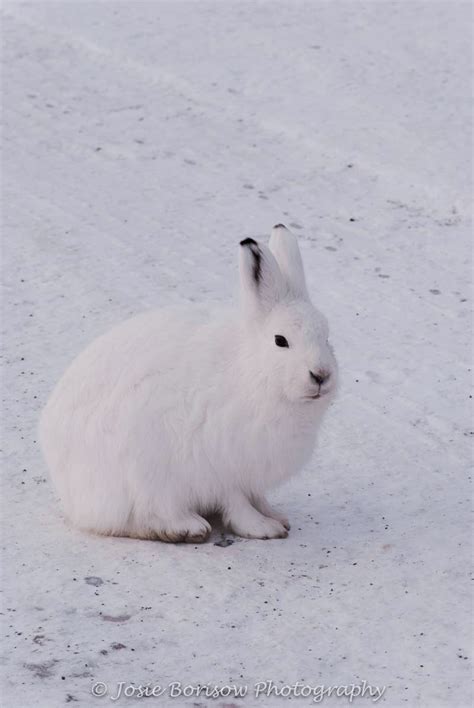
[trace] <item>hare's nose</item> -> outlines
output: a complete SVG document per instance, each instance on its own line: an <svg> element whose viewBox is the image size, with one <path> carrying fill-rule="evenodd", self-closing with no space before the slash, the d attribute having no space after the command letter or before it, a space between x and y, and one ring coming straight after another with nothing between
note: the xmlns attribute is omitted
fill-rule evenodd
<svg viewBox="0 0 474 708"><path fill-rule="evenodd" d="M320 386L324 384L330 377L330 372L323 370L318 370L316 373L311 371L309 372L310 374L311 379Z"/></svg>

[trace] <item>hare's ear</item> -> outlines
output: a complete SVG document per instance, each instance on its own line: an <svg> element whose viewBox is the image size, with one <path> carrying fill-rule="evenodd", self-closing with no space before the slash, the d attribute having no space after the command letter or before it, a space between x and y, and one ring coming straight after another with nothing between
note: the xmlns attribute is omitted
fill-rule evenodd
<svg viewBox="0 0 474 708"><path fill-rule="evenodd" d="M306 283L302 258L296 237L281 223L273 227L269 245L269 247L275 257L287 286L290 291L299 298L309 299Z"/></svg>
<svg viewBox="0 0 474 708"><path fill-rule="evenodd" d="M245 307L262 314L268 313L284 294L285 287L283 278L275 258L267 247L250 238L247 238L240 242L240 273L242 301Z"/></svg>

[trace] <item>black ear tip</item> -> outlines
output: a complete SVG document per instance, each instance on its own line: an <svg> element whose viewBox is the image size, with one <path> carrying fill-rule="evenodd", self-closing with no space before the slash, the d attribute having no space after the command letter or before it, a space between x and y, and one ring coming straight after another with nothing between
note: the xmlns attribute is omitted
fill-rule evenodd
<svg viewBox="0 0 474 708"><path fill-rule="evenodd" d="M240 243L241 246L258 246L257 242L253 239L251 238L247 238L243 240Z"/></svg>
<svg viewBox="0 0 474 708"><path fill-rule="evenodd" d="M283 228L281 229L286 229L286 226L284 224L280 223L278 224L277 224L272 228L276 229Z"/></svg>
<svg viewBox="0 0 474 708"><path fill-rule="evenodd" d="M252 272L253 278L257 286L259 285L262 275L262 268L261 266L262 254L257 242L251 238L246 238L240 242L240 245L244 247L249 247L249 251L253 258L253 267Z"/></svg>

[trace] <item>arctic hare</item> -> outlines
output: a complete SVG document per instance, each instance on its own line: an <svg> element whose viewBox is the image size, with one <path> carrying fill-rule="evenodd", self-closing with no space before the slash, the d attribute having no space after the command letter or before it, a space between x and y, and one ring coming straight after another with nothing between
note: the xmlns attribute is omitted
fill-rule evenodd
<svg viewBox="0 0 474 708"><path fill-rule="evenodd" d="M176 542L203 542L212 530L205 516L219 511L225 524L239 536L263 539L287 537L289 526L287 519L272 509L264 497L266 491L292 476L311 458L318 430L336 388L337 365L329 342L326 318L310 303L299 247L294 236L281 224L274 227L268 247L248 237L240 243L241 307L234 309L174 307L147 312L122 323L94 341L72 363L52 393L40 420L40 440L52 477L67 516L77 527L97 533Z"/></svg>

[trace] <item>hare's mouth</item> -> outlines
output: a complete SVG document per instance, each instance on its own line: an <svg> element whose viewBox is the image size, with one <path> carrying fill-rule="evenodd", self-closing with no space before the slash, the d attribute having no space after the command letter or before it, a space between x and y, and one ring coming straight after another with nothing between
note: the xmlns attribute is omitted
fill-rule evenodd
<svg viewBox="0 0 474 708"><path fill-rule="evenodd" d="M304 397L305 400L317 400L323 397L329 393L329 389L328 391L320 391L314 394L305 396Z"/></svg>
<svg viewBox="0 0 474 708"><path fill-rule="evenodd" d="M334 390L334 386L330 384L328 386L327 383L324 387L320 386L315 390L311 393L309 393L303 397L306 400L311 401L318 400L327 396L331 394Z"/></svg>

